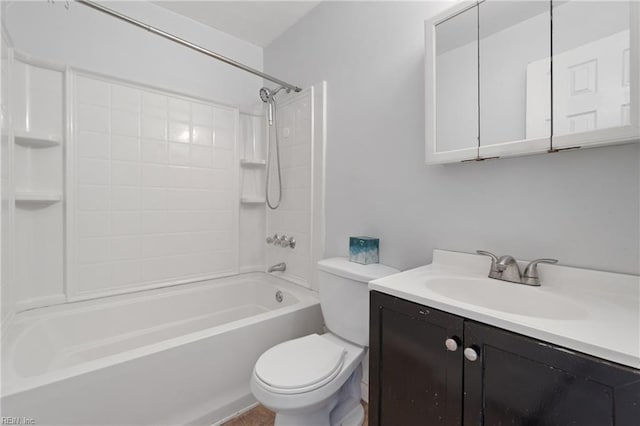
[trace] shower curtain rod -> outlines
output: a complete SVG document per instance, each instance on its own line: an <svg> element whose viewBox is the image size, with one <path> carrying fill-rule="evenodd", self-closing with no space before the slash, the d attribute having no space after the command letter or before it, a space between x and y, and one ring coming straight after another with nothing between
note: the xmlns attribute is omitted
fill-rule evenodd
<svg viewBox="0 0 640 426"><path fill-rule="evenodd" d="M139 27L196 51L253 74L275 83L289 90L300 92L301 88L283 81L274 77L229 58L207 49L192 43L186 40L137 20L90 0L75 0L79 3Z"/></svg>

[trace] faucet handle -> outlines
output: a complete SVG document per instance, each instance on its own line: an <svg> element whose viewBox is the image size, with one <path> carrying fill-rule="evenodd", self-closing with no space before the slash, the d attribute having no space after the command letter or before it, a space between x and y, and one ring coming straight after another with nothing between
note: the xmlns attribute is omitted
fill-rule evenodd
<svg viewBox="0 0 640 426"><path fill-rule="evenodd" d="M498 257L492 253L487 251L480 250L476 250L476 253L482 255L488 256L492 258L492 262L494 262L494 263L498 261Z"/></svg>
<svg viewBox="0 0 640 426"><path fill-rule="evenodd" d="M540 263L546 263L553 264L558 263L558 259L541 258L543 259L539 259L531 261L526 267L523 275L526 277L537 278L538 276L537 265Z"/></svg>
<svg viewBox="0 0 640 426"><path fill-rule="evenodd" d="M539 286L540 284L537 266L540 263L546 263L553 264L558 263L557 259L542 258L542 259L533 260L527 265L523 274L522 279L524 284Z"/></svg>
<svg viewBox="0 0 640 426"><path fill-rule="evenodd" d="M290 245L290 241L286 235L282 234L284 235L281 235L278 242L277 243L279 246L285 248L289 246Z"/></svg>
<svg viewBox="0 0 640 426"><path fill-rule="evenodd" d="M498 278L499 276L499 272L496 266L496 264L499 260L497 256L490 252L481 250L476 250L477 255L478 254L487 256L491 258L491 266L490 271L488 277L491 278Z"/></svg>

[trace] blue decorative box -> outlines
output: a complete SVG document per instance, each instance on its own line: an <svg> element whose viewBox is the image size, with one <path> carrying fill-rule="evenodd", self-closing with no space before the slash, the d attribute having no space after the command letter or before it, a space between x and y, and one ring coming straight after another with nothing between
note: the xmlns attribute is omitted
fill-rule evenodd
<svg viewBox="0 0 640 426"><path fill-rule="evenodd" d="M379 263L379 239L365 236L359 237L350 237L349 246L349 260L356 263L365 264Z"/></svg>

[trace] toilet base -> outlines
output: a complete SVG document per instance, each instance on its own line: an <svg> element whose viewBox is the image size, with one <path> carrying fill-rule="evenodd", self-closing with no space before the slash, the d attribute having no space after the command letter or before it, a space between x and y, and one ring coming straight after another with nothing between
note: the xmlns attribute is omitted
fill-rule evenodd
<svg viewBox="0 0 640 426"><path fill-rule="evenodd" d="M344 426L362 426L364 422L364 407L359 403L354 407L353 407L352 411L345 416L338 424Z"/></svg>
<svg viewBox="0 0 640 426"><path fill-rule="evenodd" d="M281 411L276 413L275 426L362 426L364 419L364 410L361 404L361 390L360 385L362 378L362 365L359 365L349 378L334 397L321 406L311 411Z"/></svg>

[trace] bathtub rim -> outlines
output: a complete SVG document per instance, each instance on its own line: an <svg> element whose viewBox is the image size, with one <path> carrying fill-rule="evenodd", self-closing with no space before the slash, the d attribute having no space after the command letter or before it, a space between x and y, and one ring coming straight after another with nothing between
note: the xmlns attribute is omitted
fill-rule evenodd
<svg viewBox="0 0 640 426"><path fill-rule="evenodd" d="M231 331L231 330L314 306L320 304L317 292L278 277L261 272L251 272L228 277L206 280L149 290L145 290L125 295L117 295L28 310L16 314L2 335L2 360L0 388L0 398L4 398L88 373L147 356L154 353L167 350ZM243 282L251 279L263 280L268 284L290 293L299 300L293 304L219 325L181 335L68 367L48 372L35 376L24 377L18 376L12 369L10 375L5 374L5 366L11 370L17 338L41 320L52 317L67 315L71 312L82 312L113 304L132 303L141 300L166 296L166 294L194 292L202 288L219 287ZM21 326L25 328L16 331L12 340L5 339L6 332Z"/></svg>

